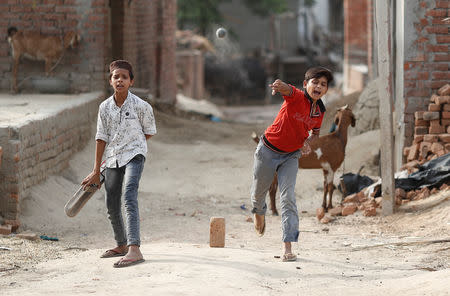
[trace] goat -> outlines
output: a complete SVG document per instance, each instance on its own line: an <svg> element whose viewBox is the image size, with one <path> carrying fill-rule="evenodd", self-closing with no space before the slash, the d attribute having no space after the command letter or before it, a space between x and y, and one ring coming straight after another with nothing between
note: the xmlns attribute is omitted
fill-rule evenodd
<svg viewBox="0 0 450 296"><path fill-rule="evenodd" d="M355 127L355 116L347 105L338 109L334 121L337 126L335 131L315 139L310 143L311 151L308 155L302 155L299 159L299 168L310 169L322 169L324 177L324 191L322 207L327 211L332 208L332 197L335 187L333 183L334 178L334 174L344 161L345 155L345 149L347 142L347 130L349 125ZM277 175L275 175L269 190L270 202L271 210L273 215L279 215L276 207L275 198L278 185ZM259 140L254 132L252 138L258 144ZM329 197L327 205L327 194Z"/></svg>
<svg viewBox="0 0 450 296"><path fill-rule="evenodd" d="M47 77L52 69L51 70L52 63L61 58L65 50L70 47L75 48L80 41L80 37L76 32L72 31L67 32L63 37L43 35L38 32L28 32L18 31L16 27L9 27L7 31L8 33L8 41L12 49L13 65L13 75L12 88L13 92L17 92L17 74L19 61L21 56L24 56L30 59L39 60L45 60L45 70Z"/></svg>

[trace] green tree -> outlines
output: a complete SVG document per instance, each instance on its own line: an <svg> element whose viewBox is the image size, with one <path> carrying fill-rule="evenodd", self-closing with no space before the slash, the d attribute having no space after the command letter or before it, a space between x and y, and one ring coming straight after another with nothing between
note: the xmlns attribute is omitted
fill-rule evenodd
<svg viewBox="0 0 450 296"><path fill-rule="evenodd" d="M209 29L215 25L223 22L223 17L218 8L220 4L232 1L230 0L178 0L178 27L183 30L187 25L191 25L198 29L201 34L206 35ZM287 0L244 0L243 2L246 7L255 14L264 17L274 14L278 14L287 11ZM305 0L305 5L309 5L313 4L315 0Z"/></svg>

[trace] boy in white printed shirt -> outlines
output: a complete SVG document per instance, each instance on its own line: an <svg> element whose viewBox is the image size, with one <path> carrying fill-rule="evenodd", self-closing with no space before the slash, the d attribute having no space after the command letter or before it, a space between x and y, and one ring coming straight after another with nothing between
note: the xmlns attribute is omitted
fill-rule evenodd
<svg viewBox="0 0 450 296"><path fill-rule="evenodd" d="M125 256L114 264L114 267L124 267L140 263L144 261L140 248L139 210L137 197L140 178L143 170L147 148L146 140L156 134L156 127L152 107L146 102L129 92L129 87L133 85L134 79L132 67L126 60L112 61L109 68L110 72L109 81L114 90L114 94L100 104L97 125L95 162L93 171L83 180L82 185L87 186L100 186L100 168L103 155L106 163L105 178L106 202L108 214L113 230L117 247L108 250L100 256L105 258ZM122 219L121 208L122 186L123 190L126 218L126 229Z"/></svg>

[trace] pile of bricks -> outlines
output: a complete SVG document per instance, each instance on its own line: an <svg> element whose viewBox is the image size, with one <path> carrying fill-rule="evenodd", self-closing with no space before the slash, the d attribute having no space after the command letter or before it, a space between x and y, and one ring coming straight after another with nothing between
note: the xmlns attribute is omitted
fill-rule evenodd
<svg viewBox="0 0 450 296"><path fill-rule="evenodd" d="M346 196L342 203L343 204L338 205L331 209L330 208L326 214L325 211L322 207L316 210L316 216L321 223L326 224L334 220L336 216L346 216L354 214L358 210L362 212L364 216L368 217L377 215L377 208L381 208L381 197L375 197L381 188L378 184L375 188L373 192L369 193L367 187L359 192Z"/></svg>
<svg viewBox="0 0 450 296"><path fill-rule="evenodd" d="M407 162L401 169L407 169L409 173L413 172L417 166L431 160L446 154L450 152L450 84L446 84L437 91L437 95L433 94L430 99L428 107L428 111L415 111L415 125L414 138L412 146L404 148L404 154Z"/></svg>

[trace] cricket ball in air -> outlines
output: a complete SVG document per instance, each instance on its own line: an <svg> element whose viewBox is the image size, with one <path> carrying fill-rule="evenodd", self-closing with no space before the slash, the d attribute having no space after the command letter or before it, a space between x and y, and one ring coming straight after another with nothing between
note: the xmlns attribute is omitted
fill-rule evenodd
<svg viewBox="0 0 450 296"><path fill-rule="evenodd" d="M217 28L216 35L218 38L223 38L225 37L227 32L226 29L222 28L219 28L218 30Z"/></svg>

